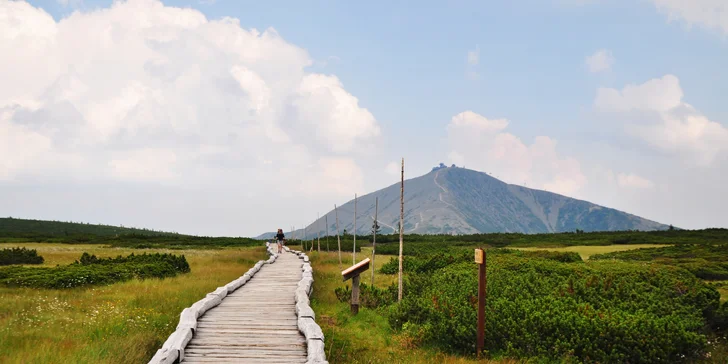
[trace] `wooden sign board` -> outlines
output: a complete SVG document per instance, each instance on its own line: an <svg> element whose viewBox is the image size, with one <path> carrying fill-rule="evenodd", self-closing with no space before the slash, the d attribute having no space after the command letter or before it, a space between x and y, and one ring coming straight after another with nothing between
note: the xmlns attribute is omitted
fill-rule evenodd
<svg viewBox="0 0 728 364"><path fill-rule="evenodd" d="M370 264L370 259L366 258L352 267L348 268L342 272L343 282L355 276L357 276L368 269Z"/></svg>
<svg viewBox="0 0 728 364"><path fill-rule="evenodd" d="M484 251L481 249L475 249L475 263L482 264L484 263L483 256L484 258Z"/></svg>

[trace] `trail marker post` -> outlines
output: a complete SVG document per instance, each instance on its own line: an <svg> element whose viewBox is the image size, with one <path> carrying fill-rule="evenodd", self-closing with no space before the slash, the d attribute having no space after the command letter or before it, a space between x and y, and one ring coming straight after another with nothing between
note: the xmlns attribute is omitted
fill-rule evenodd
<svg viewBox="0 0 728 364"><path fill-rule="evenodd" d="M360 262L343 271L342 270L342 275L343 281L347 281L348 279L352 279L352 288L351 307L351 311L354 315L358 314L359 306L359 296L360 274L369 269L370 263L370 259L366 258Z"/></svg>
<svg viewBox="0 0 728 364"><path fill-rule="evenodd" d="M487 281L486 264L486 254L484 250L478 247L475 251L475 263L478 264L479 270L478 297L478 311L477 334L477 346L476 344L478 358L480 358L484 346L485 324L485 310Z"/></svg>

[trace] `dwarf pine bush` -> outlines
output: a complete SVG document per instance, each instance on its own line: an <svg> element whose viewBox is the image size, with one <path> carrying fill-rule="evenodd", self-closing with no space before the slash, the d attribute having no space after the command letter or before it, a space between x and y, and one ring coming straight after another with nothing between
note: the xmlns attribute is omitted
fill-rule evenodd
<svg viewBox="0 0 728 364"><path fill-rule="evenodd" d="M153 254L130 255L126 257L106 258L99 258L84 252L80 260L69 265L50 268L11 267L0 269L0 284L13 287L55 288L71 288L90 285L102 285L134 279L143 279L173 277L180 273L190 273L190 267L184 255L161 254L157 253Z"/></svg>
<svg viewBox="0 0 728 364"><path fill-rule="evenodd" d="M36 249L27 249L23 247L16 248L9 248L0 250L0 265L27 264L41 264L45 261L43 257L38 255Z"/></svg>

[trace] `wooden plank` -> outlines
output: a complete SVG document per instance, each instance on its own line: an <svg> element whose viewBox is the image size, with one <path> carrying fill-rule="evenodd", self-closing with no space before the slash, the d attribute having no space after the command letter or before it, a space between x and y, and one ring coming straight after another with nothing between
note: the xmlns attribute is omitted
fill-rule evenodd
<svg viewBox="0 0 728 364"><path fill-rule="evenodd" d="M243 285L226 295L220 303L206 311L197 318L194 336L184 349L183 363L217 363L234 362L257 363L306 363L308 356L308 348L306 337L301 333L299 317L296 310L296 298L295 293L304 275L311 276L309 265L305 269L302 260L293 253L282 253L276 258L275 263L260 265L256 273ZM317 338L320 334L307 326L306 333ZM220 296L224 295L223 289L219 289L215 291Z"/></svg>
<svg viewBox="0 0 728 364"><path fill-rule="evenodd" d="M238 346L249 347L267 347L271 348L296 347L306 347L306 341L299 338L285 338L284 344L283 346L281 337L265 336L258 337L250 336L246 337L232 338L219 337L193 341L185 349L186 351L188 347L202 346L211 347Z"/></svg>
<svg viewBox="0 0 728 364"><path fill-rule="evenodd" d="M341 272L342 277L344 282L349 279L356 275L358 275L369 268L370 260L368 257L360 262L352 266Z"/></svg>

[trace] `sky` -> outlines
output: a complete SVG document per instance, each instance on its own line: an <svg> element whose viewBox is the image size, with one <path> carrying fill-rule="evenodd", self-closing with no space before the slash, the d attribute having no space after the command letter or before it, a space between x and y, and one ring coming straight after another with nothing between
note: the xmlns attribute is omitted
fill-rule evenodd
<svg viewBox="0 0 728 364"><path fill-rule="evenodd" d="M405 179L423 175L440 162L486 172L504 181L574 197L682 228L728 227L728 11L727 0L608 0L426 1L168 1L146 0L110 1L72 0L0 1L0 216L111 224L202 235L247 236L310 223L340 203L398 182L400 158L405 158Z"/></svg>

